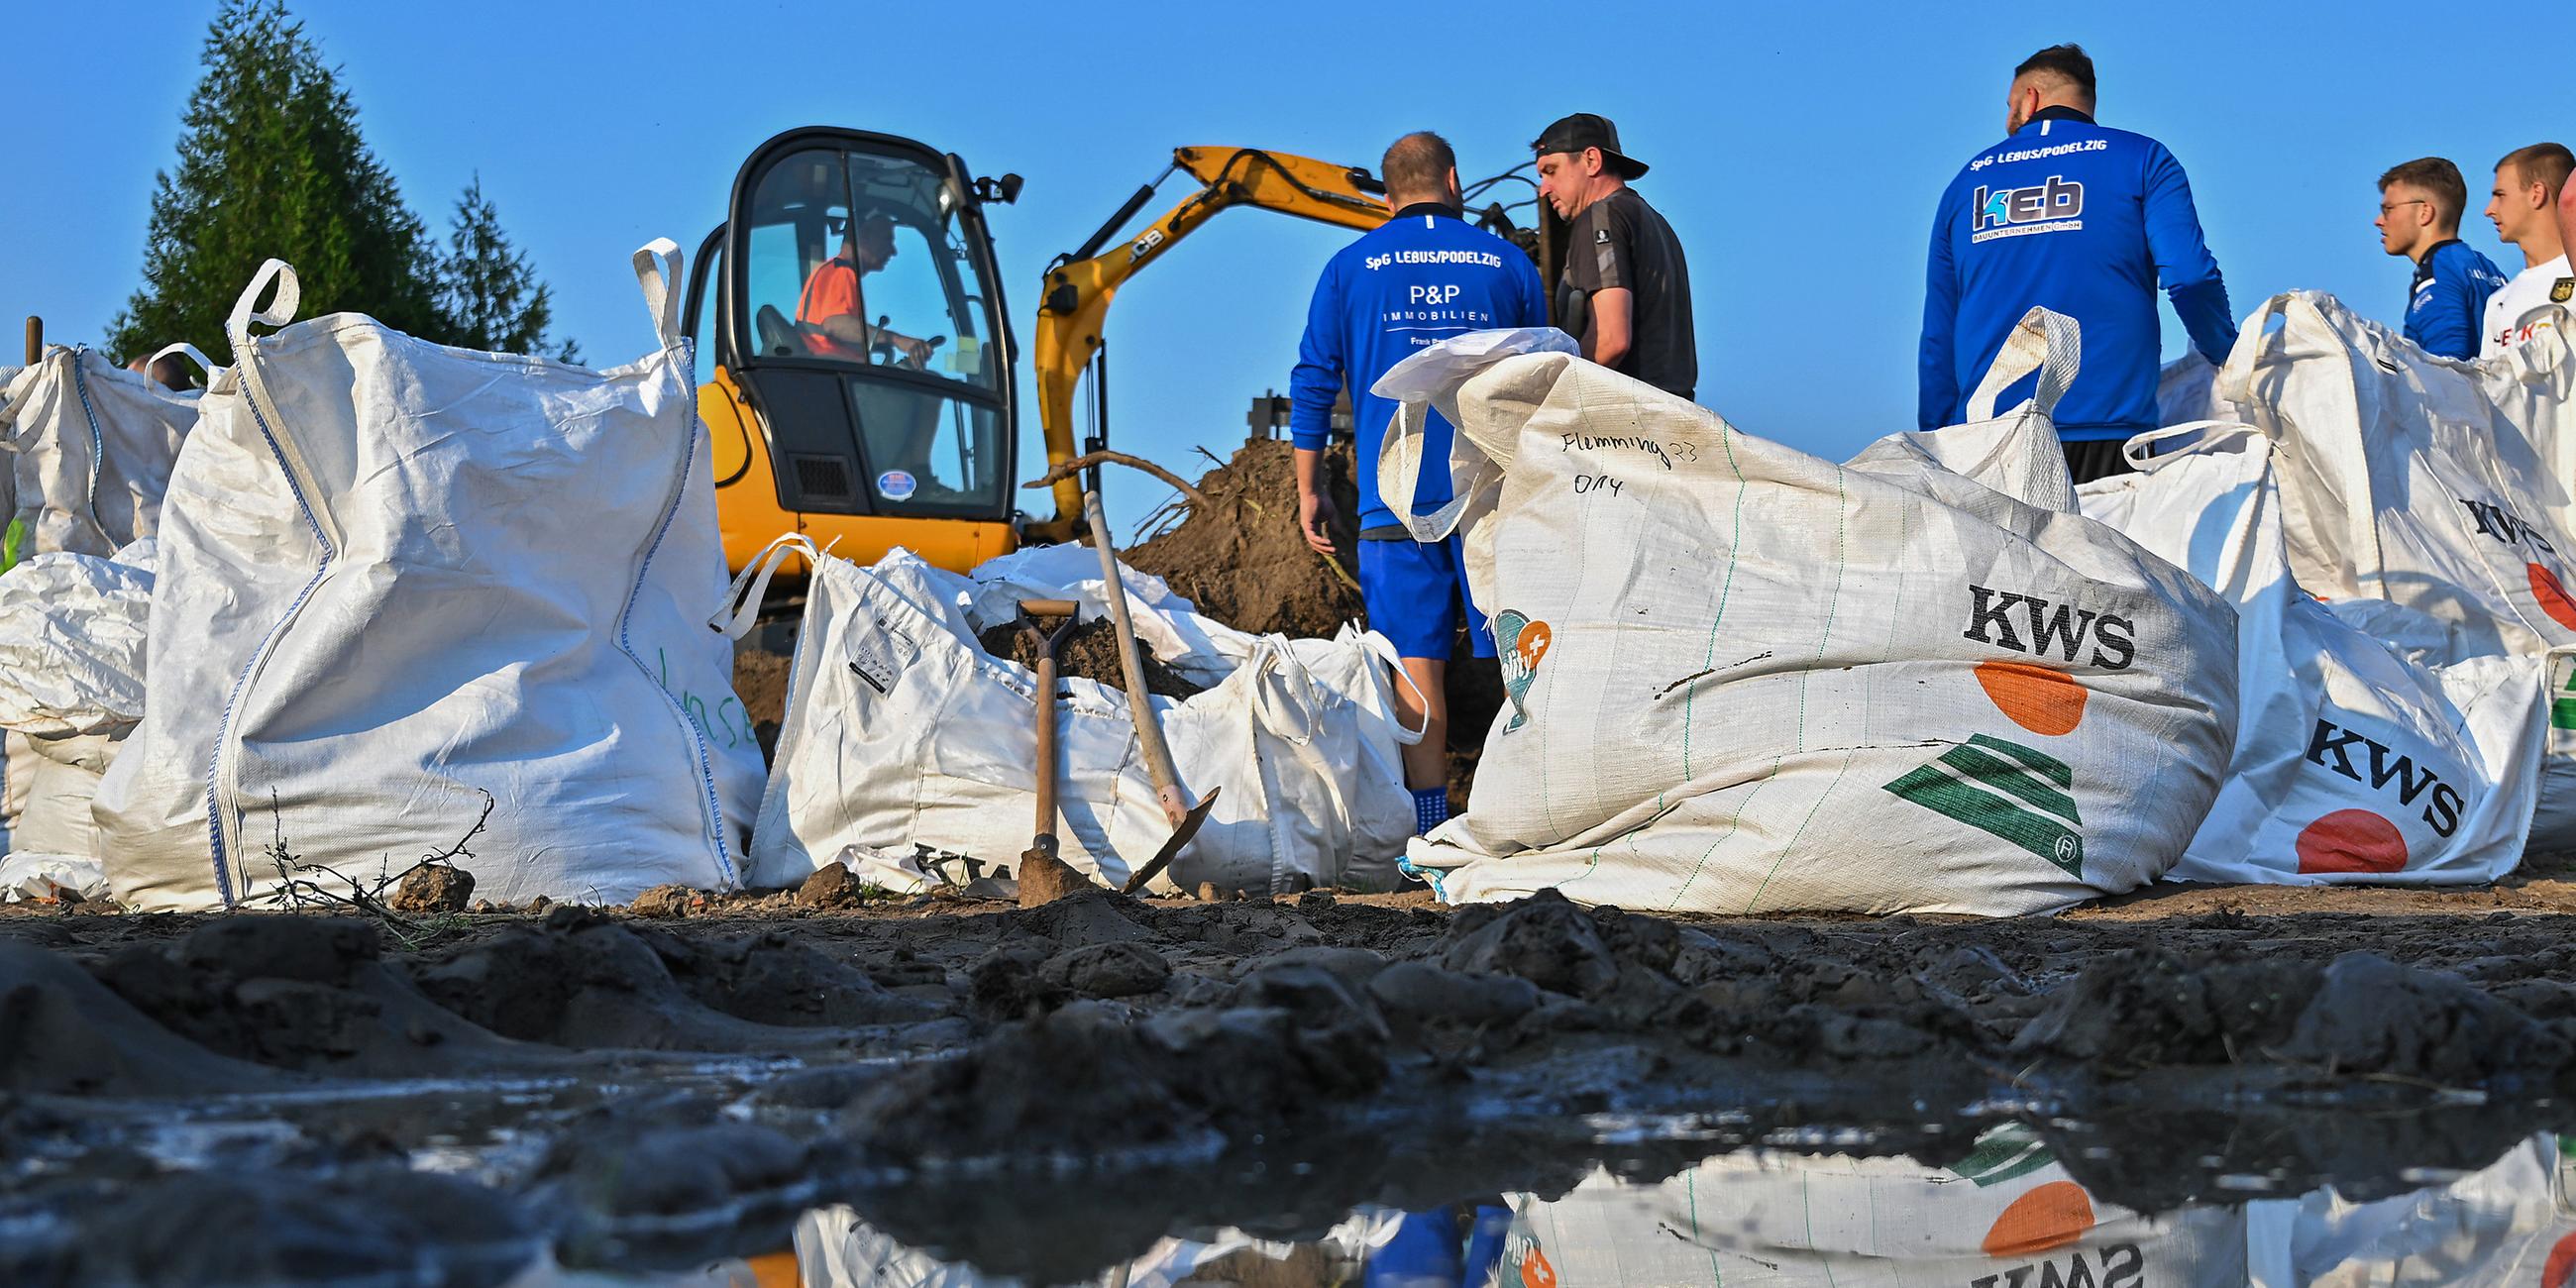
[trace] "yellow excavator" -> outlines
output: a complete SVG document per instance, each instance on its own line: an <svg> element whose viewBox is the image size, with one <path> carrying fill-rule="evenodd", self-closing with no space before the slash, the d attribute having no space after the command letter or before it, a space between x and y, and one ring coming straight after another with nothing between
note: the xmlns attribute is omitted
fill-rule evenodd
<svg viewBox="0 0 2576 1288"><path fill-rule="evenodd" d="M1089 370L1094 401L1094 433L1079 444L1083 454L1105 449L1109 421L1104 331L1107 312L1121 286L1218 213L1235 206L1250 206L1361 231L1377 227L1388 218L1383 186L1366 168L1336 165L1304 157L1249 148L1183 147L1175 149L1171 166L1136 191L1079 249L1059 257L1046 271L1035 339L1037 392L1050 472L1076 457L1073 424L1080 378ZM1069 476L1054 483L1055 519L1029 524L1031 539L1057 541L1072 539L1086 482ZM1102 251L1174 173L1188 173L1201 186L1130 238Z"/></svg>
<svg viewBox="0 0 2576 1288"><path fill-rule="evenodd" d="M1016 200L1020 177L972 178L963 160L906 138L842 128L810 127L777 135L752 153L737 176L725 223L705 239L688 292L689 331L698 341L699 408L710 429L720 522L729 563L738 570L776 535L795 530L864 564L897 544L959 572L1029 541L1064 541L1080 536L1084 480L1068 476L1053 484L1054 515L1036 520L1016 513L1017 361L983 207ZM1034 354L1041 429L1050 472L1107 445L1105 316L1120 287L1210 218L1233 206L1256 207L1359 231L1386 220L1382 186L1367 169L1252 148L1178 147L1166 171L1138 189L1080 249L1057 258L1045 272ZM1174 173L1197 180L1198 188L1131 237L1118 235ZM1077 442L1076 402L1085 372L1091 374L1094 432ZM1547 276L1555 245L1523 236ZM1482 215L1486 227L1517 233L1499 205Z"/></svg>

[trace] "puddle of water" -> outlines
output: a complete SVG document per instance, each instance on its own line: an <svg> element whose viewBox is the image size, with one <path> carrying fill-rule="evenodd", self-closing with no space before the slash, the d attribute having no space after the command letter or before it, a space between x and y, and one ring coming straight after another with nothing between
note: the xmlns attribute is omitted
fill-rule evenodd
<svg viewBox="0 0 2576 1288"><path fill-rule="evenodd" d="M1430 1288L1574 1288L1598 1285L1885 1288L2187 1288L2397 1285L2559 1288L2576 1268L2576 1169L2555 1133L2534 1134L2485 1167L2371 1200L2349 1198L2326 1186L2301 1194L2138 1212L2095 1196L2017 1123L1981 1135L1970 1157L1946 1169L1904 1159L1751 1151L1704 1160L1661 1179L1624 1178L1597 1168L1562 1193L1507 1192L1415 1212L1367 1205L1306 1238L1268 1238L1236 1228L1175 1230L1138 1255L1075 1282L1111 1288L1170 1288L1198 1284L1359 1284ZM809 1288L1013 1288L1027 1281L993 1275L905 1244L848 1204L809 1209L795 1223L792 1250L664 1274L599 1278L548 1267L524 1274L512 1288L613 1284L626 1288L794 1284Z"/></svg>
<svg viewBox="0 0 2576 1288"><path fill-rule="evenodd" d="M102 1237L92 1212L134 1176L282 1177L303 1186L290 1201L324 1207L310 1275L240 1279L331 1286L507 1282L513 1288L675 1288L679 1285L846 1286L1325 1284L1530 1288L1607 1284L2150 1288L2159 1285L2563 1284L2576 1281L2576 1173L2554 1132L2566 1116L2550 1105L2417 1096L2413 1105L2256 1096L2219 1107L2142 1105L2107 1118L2068 1118L2049 1097L1989 1097L1964 1116L1926 1123L1918 1106L1877 1121L1822 1118L1814 1102L1749 1098L1693 1111L1632 1109L1533 1116L1471 1101L1440 1122L1381 1116L1340 1132L1240 1149L1183 1145L1035 1170L983 1159L901 1174L844 1148L836 1115L869 1063L684 1062L607 1077L380 1085L360 1093L84 1104L77 1123L0 1162L0 1251ZM511 1219L431 1230L401 1269L348 1270L333 1260L328 1224L366 1226L375 1204L419 1202L412 1191L349 1181L371 1167L472 1188ZM694 1123L767 1132L807 1152L790 1169L699 1191L685 1159L613 1146ZM563 1161L605 1141L608 1166L674 1168L673 1199L603 1203L599 1195L660 1179L602 1176Z"/></svg>

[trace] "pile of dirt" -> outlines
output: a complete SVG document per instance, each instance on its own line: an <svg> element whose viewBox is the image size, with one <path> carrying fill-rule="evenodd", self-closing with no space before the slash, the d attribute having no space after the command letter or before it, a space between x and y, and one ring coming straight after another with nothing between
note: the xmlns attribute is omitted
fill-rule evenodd
<svg viewBox="0 0 2576 1288"><path fill-rule="evenodd" d="M1338 443L1325 452L1326 487L1343 519L1333 536L1339 553L1329 560L1307 545L1300 531L1293 445L1284 439L1249 439L1224 466L1210 471L1196 483L1211 504L1189 507L1181 524L1121 553L1127 566L1161 578L1202 613L1246 632L1328 638L1344 623L1364 614L1356 582L1356 488L1352 481L1352 450Z"/></svg>
<svg viewBox="0 0 2576 1288"><path fill-rule="evenodd" d="M772 753L784 716L793 655L739 647L734 654L733 684L737 695L766 757Z"/></svg>
<svg viewBox="0 0 2576 1288"><path fill-rule="evenodd" d="M1114 623L1104 618L1078 624L1068 633L1057 652L1060 676L1086 678L1124 692L1125 684ZM1043 646L1026 635L1017 623L1002 623L980 633L979 641L987 653L1034 670L1043 653ZM1140 645L1139 655L1148 693L1179 700L1204 692L1204 687L1172 670Z"/></svg>

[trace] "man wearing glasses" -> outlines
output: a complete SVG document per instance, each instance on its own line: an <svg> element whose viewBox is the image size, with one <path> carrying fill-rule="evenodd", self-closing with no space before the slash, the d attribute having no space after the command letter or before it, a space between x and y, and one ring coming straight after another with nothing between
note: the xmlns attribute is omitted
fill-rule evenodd
<svg viewBox="0 0 2576 1288"><path fill-rule="evenodd" d="M2375 222L2386 254L2410 257L2415 266L2404 328L2405 337L2430 354L2470 361L2478 356L2481 323L2488 298L2508 281L2495 264L2460 240L2457 234L2467 195L2464 178L2451 160L2428 156L2393 166L2380 177L2379 217Z"/></svg>

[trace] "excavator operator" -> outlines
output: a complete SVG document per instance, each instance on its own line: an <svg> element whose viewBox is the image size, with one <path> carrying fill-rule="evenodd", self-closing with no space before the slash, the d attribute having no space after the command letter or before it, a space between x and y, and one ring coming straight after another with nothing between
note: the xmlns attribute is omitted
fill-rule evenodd
<svg viewBox="0 0 2576 1288"><path fill-rule="evenodd" d="M933 343L869 324L864 318L861 276L882 270L896 255L892 218L880 213L871 213L849 222L838 254L820 264L807 279L801 294L795 320L810 353L864 363L873 348L889 347L917 369L926 366Z"/></svg>

